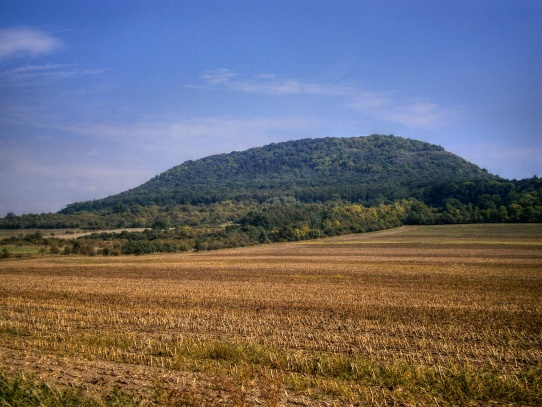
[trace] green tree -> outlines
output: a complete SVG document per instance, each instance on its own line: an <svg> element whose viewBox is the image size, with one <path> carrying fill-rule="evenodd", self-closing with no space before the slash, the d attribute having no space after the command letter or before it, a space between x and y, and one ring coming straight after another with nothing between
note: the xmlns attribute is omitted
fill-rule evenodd
<svg viewBox="0 0 542 407"><path fill-rule="evenodd" d="M412 200L411 206L407 216L405 220L405 224L421 224L419 225L433 224L434 220L433 215L430 208L424 203L417 200Z"/></svg>
<svg viewBox="0 0 542 407"><path fill-rule="evenodd" d="M154 221L152 225L152 229L159 230L164 230L168 229L169 225L168 221L167 220L163 218L159 218Z"/></svg>

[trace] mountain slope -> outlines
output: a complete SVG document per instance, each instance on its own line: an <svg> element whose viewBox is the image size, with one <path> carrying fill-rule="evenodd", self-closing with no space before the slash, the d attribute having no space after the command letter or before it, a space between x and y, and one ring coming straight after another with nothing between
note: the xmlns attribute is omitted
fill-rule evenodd
<svg viewBox="0 0 542 407"><path fill-rule="evenodd" d="M497 177L436 145L394 136L374 135L367 137L306 139L273 144L240 152L211 156L195 161L189 161L168 170L138 187L107 198L68 205L61 213L71 213L84 210L89 211L112 210L120 205L151 205L206 204L228 200L256 200L261 202L278 197L293 197L302 202L315 202L339 199L371 205L421 194L425 188L441 183L496 179Z"/></svg>

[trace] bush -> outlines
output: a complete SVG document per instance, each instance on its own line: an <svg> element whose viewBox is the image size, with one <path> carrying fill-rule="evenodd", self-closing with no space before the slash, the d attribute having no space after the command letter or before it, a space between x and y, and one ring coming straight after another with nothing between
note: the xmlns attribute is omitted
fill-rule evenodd
<svg viewBox="0 0 542 407"><path fill-rule="evenodd" d="M4 259L9 259L11 256L10 252L6 249L8 248L4 248L2 251L2 253L1 258Z"/></svg>

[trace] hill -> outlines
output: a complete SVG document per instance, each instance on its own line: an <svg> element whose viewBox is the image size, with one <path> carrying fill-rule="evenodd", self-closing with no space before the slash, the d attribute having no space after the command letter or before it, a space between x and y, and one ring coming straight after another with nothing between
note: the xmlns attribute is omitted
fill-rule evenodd
<svg viewBox="0 0 542 407"><path fill-rule="evenodd" d="M138 187L107 198L68 205L61 213L70 214L82 211L110 211L135 205L147 206L154 205L158 206L211 204L228 200L255 200L261 203L277 198L291 197L302 203L324 202L339 199L371 205L422 195L427 188L438 184L480 180L497 180L497 177L436 145L395 136L373 135L368 137L306 139L273 144L240 152L216 155L193 161L189 161L168 170Z"/></svg>
<svg viewBox="0 0 542 407"><path fill-rule="evenodd" d="M17 216L10 214L0 220L0 228L20 229L75 228L90 230L123 229L121 233L96 233L76 239L62 239L45 236L41 233L21 234L0 240L3 247L2 257L9 258L14 248L27 245L52 254L136 254L216 249L274 242L296 241L322 237L387 229L406 224L498 223L542 222L542 180L537 177L518 181L502 179L433 144L391 136L374 135L368 137L307 139L274 144L244 151L212 156L175 166L138 187L104 199L71 204L59 213ZM125 228L145 228L142 232L126 231Z"/></svg>

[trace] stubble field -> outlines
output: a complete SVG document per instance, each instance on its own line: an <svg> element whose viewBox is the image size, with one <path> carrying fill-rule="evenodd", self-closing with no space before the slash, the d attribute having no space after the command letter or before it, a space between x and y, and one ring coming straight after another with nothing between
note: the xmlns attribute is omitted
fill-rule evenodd
<svg viewBox="0 0 542 407"><path fill-rule="evenodd" d="M44 405L172 405L187 406L240 405L291 406L406 405L542 405L542 225L525 225L476 225L413 227L290 244L280 244L201 253L131 257L51 257L0 261L0 402L23 405L40 401Z"/></svg>

